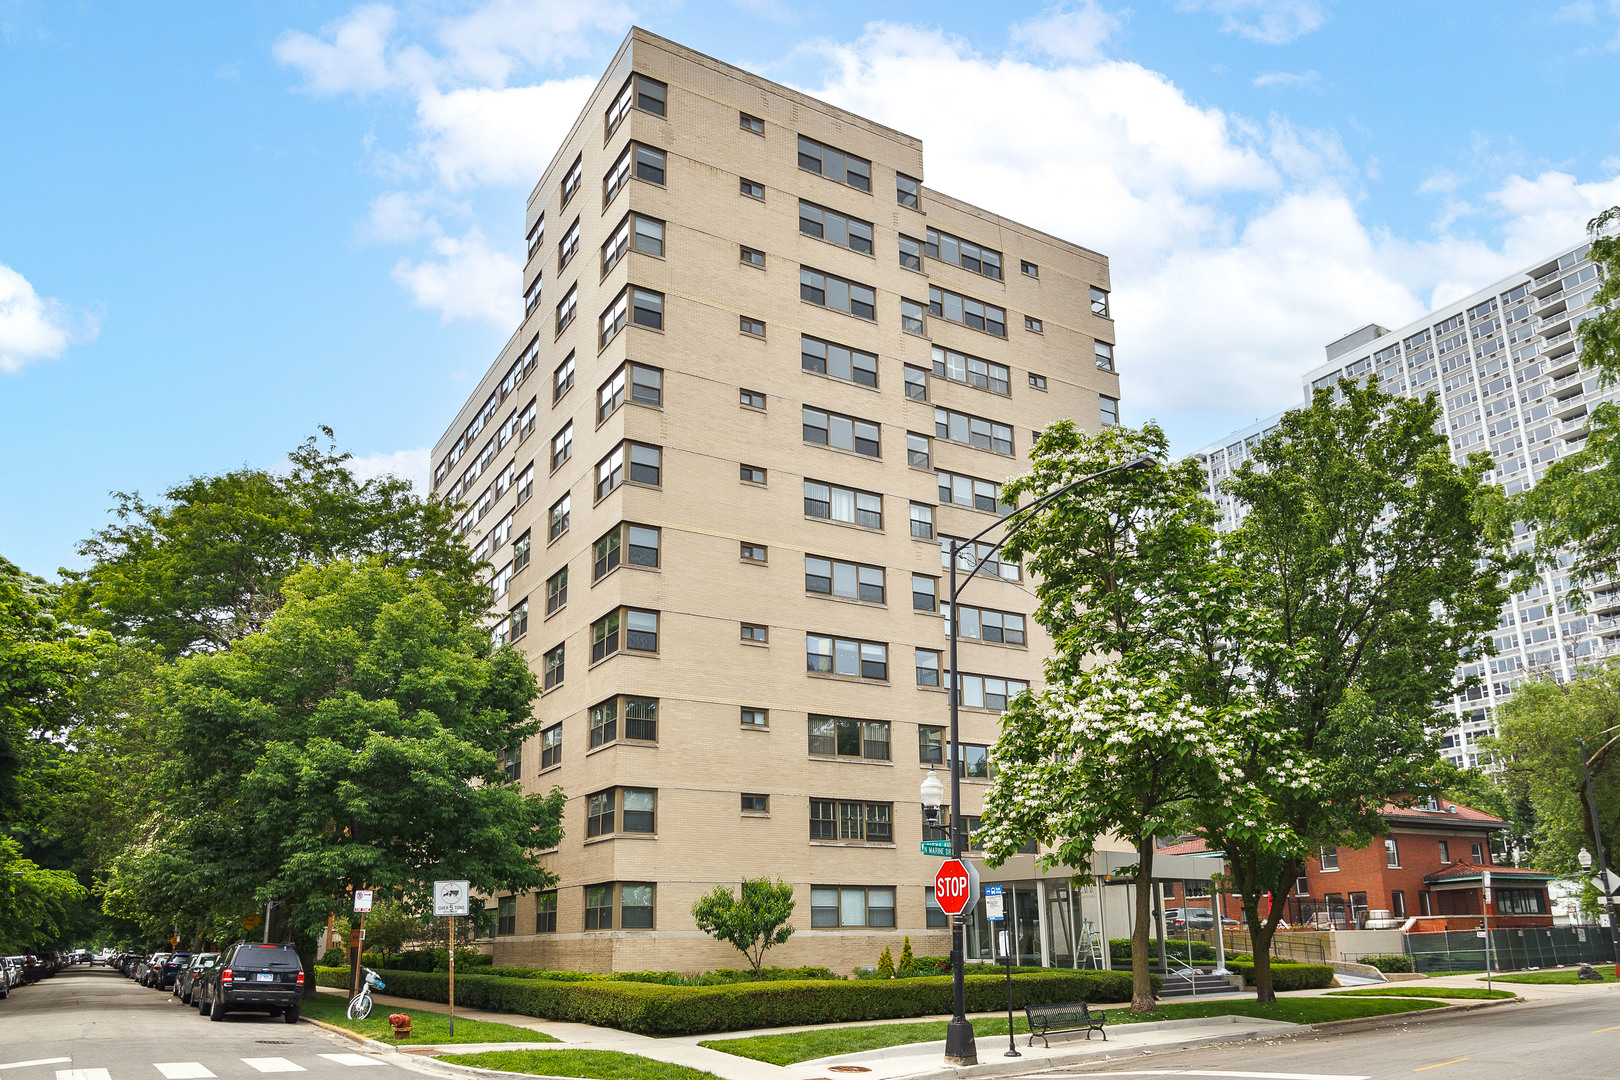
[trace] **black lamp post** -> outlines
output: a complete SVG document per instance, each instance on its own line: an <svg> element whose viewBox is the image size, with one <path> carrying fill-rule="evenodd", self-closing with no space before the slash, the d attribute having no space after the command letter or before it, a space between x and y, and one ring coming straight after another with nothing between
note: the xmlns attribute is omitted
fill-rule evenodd
<svg viewBox="0 0 1620 1080"><path fill-rule="evenodd" d="M1615 950L1616 972L1620 975L1620 924L1616 918L1614 895L1610 887L1609 869L1602 837L1597 805L1592 785L1585 739L1580 738L1579 742L1586 796L1593 827L1593 835L1606 905L1608 909L1612 942Z"/></svg>
<svg viewBox="0 0 1620 1080"><path fill-rule="evenodd" d="M947 684L949 704L949 738L950 794L948 828L953 857L960 858L966 849L965 830L956 823L962 822L960 776L958 645L959 633L958 597L986 562L1040 510L1081 485L1112 475L1144 470L1156 466L1156 459L1145 456L1080 478L1049 492L1028 505L1002 516L968 540L951 540L949 551L950 576L948 625L949 653ZM948 1023L945 1053L946 1064L957 1066L978 1064L972 1027L965 1015L964 948L965 916L952 917L953 1018ZM980 557L975 546L986 533L1005 525L1005 534ZM972 553L972 566L965 578L958 581L958 559L963 550Z"/></svg>

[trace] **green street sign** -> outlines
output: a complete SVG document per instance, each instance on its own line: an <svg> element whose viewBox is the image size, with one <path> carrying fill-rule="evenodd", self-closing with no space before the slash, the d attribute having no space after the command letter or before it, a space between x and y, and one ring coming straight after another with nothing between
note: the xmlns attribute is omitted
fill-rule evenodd
<svg viewBox="0 0 1620 1080"><path fill-rule="evenodd" d="M941 840L921 841L921 853L927 855L949 857L952 853L950 842Z"/></svg>

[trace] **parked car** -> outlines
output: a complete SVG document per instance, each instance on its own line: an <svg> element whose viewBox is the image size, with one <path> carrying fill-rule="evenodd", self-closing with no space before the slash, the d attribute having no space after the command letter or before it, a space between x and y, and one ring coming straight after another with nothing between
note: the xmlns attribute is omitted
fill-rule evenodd
<svg viewBox="0 0 1620 1080"><path fill-rule="evenodd" d="M173 994L185 1004L192 1004L198 976L214 967L220 954L210 952L194 954L177 976L173 985Z"/></svg>
<svg viewBox="0 0 1620 1080"><path fill-rule="evenodd" d="M151 988L162 990L172 988L179 973L189 961L192 955L188 952L175 952L166 955L161 963L154 966L150 981Z"/></svg>
<svg viewBox="0 0 1620 1080"><path fill-rule="evenodd" d="M22 985L24 981L24 957L20 955L3 957L5 977L9 987L14 988Z"/></svg>
<svg viewBox="0 0 1620 1080"><path fill-rule="evenodd" d="M153 981L154 975L161 971L161 967L169 953L155 953L145 959L137 970L136 981L141 985L149 987L154 985Z"/></svg>
<svg viewBox="0 0 1620 1080"><path fill-rule="evenodd" d="M237 943L224 951L214 967L205 971L198 981L202 990L193 989L193 998L199 1009L215 1021L222 1021L227 1012L242 1010L262 1011L281 1016L287 1024L298 1022L305 977L301 962L294 947L288 944Z"/></svg>

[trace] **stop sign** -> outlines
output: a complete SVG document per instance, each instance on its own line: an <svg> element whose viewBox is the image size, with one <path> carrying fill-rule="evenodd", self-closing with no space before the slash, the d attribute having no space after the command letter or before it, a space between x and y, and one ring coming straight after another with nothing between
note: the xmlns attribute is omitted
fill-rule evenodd
<svg viewBox="0 0 1620 1080"><path fill-rule="evenodd" d="M978 901L979 887L979 878L976 866L971 862L958 859L950 859L941 864L934 881L936 902L945 913L953 916L965 914L973 909Z"/></svg>

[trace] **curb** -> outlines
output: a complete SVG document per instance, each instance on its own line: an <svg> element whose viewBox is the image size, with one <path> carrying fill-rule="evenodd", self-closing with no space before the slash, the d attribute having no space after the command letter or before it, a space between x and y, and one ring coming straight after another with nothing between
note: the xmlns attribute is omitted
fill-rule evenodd
<svg viewBox="0 0 1620 1080"><path fill-rule="evenodd" d="M305 1016L300 1016L300 1023L307 1023L317 1027L337 1034L353 1042L366 1049L377 1051L393 1053L399 1053L398 1047L393 1044L385 1043L365 1037L349 1030L330 1023Z"/></svg>
<svg viewBox="0 0 1620 1080"><path fill-rule="evenodd" d="M1380 1016L1325 1022L1306 1026L1309 1030L1325 1034L1346 1033L1405 1025L1418 1020L1457 1015L1473 1011L1523 1003L1525 998L1511 998L1480 1001L1465 1004L1445 1005L1435 1008L1417 1010Z"/></svg>

